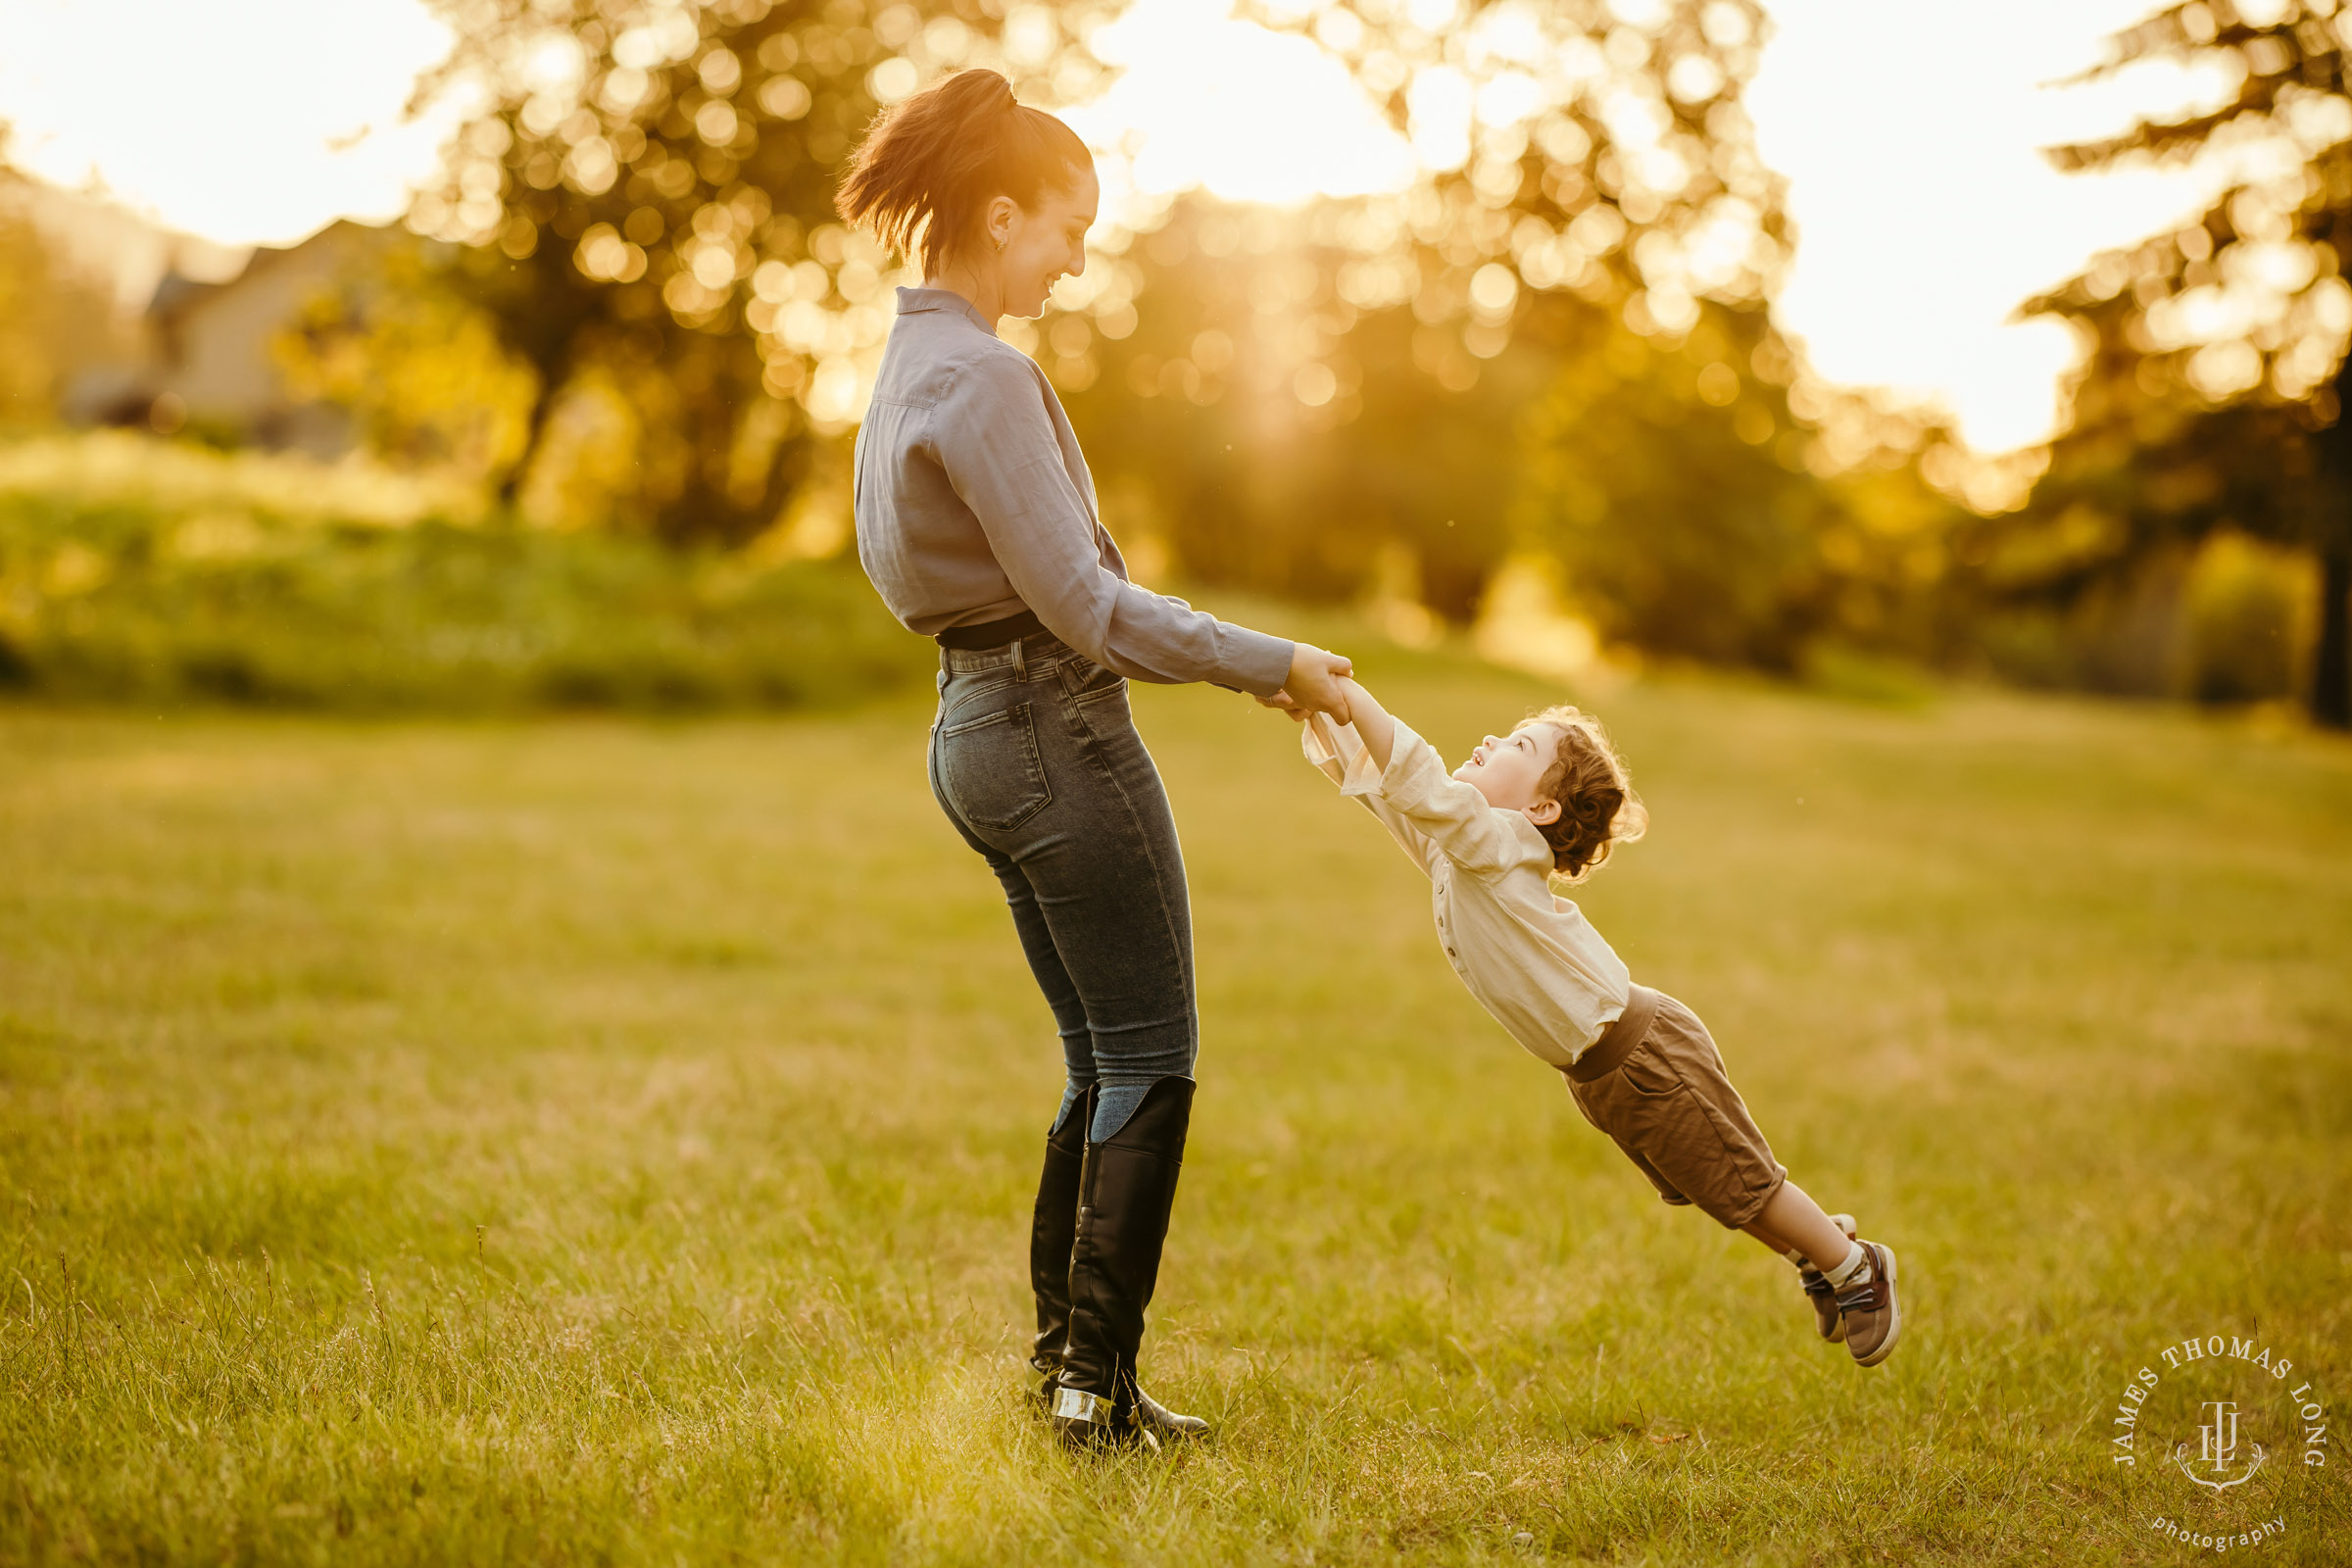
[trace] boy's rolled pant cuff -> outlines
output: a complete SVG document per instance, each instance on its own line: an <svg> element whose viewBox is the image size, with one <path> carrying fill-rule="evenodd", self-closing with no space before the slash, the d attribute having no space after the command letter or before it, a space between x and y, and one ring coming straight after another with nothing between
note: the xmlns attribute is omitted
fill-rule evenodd
<svg viewBox="0 0 2352 1568"><path fill-rule="evenodd" d="M1784 1167L1766 1185L1751 1192L1737 1207L1718 1211L1712 1208L1704 1210L1727 1229L1742 1231L1759 1219L1763 1211L1788 1182L1788 1173Z"/></svg>

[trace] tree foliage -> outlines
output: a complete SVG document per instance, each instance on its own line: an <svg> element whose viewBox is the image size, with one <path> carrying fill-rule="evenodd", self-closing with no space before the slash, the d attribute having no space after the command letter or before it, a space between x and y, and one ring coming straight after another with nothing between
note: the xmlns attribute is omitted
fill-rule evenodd
<svg viewBox="0 0 2352 1568"><path fill-rule="evenodd" d="M75 270L59 255L32 215L29 182L7 166L8 126L0 122L0 425L37 423L53 417L68 373L82 360L117 348L116 308L104 280Z"/></svg>
<svg viewBox="0 0 2352 1568"><path fill-rule="evenodd" d="M2024 310L2061 315L2082 326L2094 346L2075 388L2074 416L2030 512L2034 533L2001 541L1988 569L2004 586L2067 599L2112 579L2154 550L2227 526L2313 551L2322 562L2319 649L2310 693L2315 717L2342 727L2352 720L2352 439L2340 421L2349 390L2344 349L2352 323L2352 82L2345 55L2352 20L2329 0L2201 1L2173 6L2115 35L2095 77L2154 59L2215 66L2234 86L2215 109L2142 121L2118 137L2053 149L2060 168L2090 171L2137 160L2227 159L2228 187L2199 220L2099 259L2082 274Z"/></svg>
<svg viewBox="0 0 2352 1568"><path fill-rule="evenodd" d="M526 447L536 454L566 393L594 384L626 397L638 430L632 493L618 499L668 536L741 538L768 525L808 465L811 438L845 426L854 411L857 355L873 351L887 332L886 259L832 220L835 169L876 110L932 72L971 59L992 59L997 19L977 4L720 0L706 6L605 0L443 0L462 46L425 91L486 90L486 105L453 145L445 184L418 200L409 220L419 232L466 244L452 275L540 381Z"/></svg>
<svg viewBox="0 0 2352 1568"><path fill-rule="evenodd" d="M367 447L406 467L448 470L477 480L519 471L529 412L539 403L539 379L499 339L496 319L442 283L447 248L401 235L388 244L368 249L364 262L308 301L272 347L290 392L296 399L328 401L349 411Z"/></svg>
<svg viewBox="0 0 2352 1568"><path fill-rule="evenodd" d="M1189 574L1314 595L1362 591L1401 548L1431 608L1463 618L1507 552L1530 549L1561 562L1572 600L1607 638L1663 654L1788 668L1822 635L1868 641L1910 630L1884 610L1889 584L1912 592L1918 536L1939 536L1954 509L1913 481L1905 504L1822 481L1813 471L1815 430L1789 404L1796 360L1762 309L1788 252L1778 182L1756 157L1740 97L1766 24L1752 6L1668 5L1640 27L1597 6L1524 9L1496 3L1435 32L1385 7L1332 8L1299 23L1348 62L1425 156L1421 179L1400 197L1320 204L1293 218L1190 201L1121 257L1102 283L1145 300L1140 326L1104 342L1108 321L1050 321L1039 338L1115 500L1149 512ZM1449 152L1427 106L1432 80L1458 86L1468 105Z"/></svg>
<svg viewBox="0 0 2352 1568"><path fill-rule="evenodd" d="M1573 598L1606 634L1661 653L1787 667L1821 634L1867 640L1891 623L1875 561L1941 525L1940 505L1877 506L1907 537L1856 523L1852 495L1816 477L1815 430L1789 404L1795 361L1763 309L1788 252L1778 182L1757 157L1741 98L1767 25L1753 0L1674 0L1650 8L1504 0L1356 1L1257 17L1305 33L1346 66L1411 146L1414 173L1402 190L1284 211L1138 192L1120 147L1104 150L1106 209L1087 273L1064 281L1045 321L1004 326L1056 379L1081 428L1114 529L1155 534L1187 576L1322 598L1356 594L1401 559L1416 593L1446 616L1467 618L1505 555L1532 548L1562 561ZM542 469L565 449L566 409L621 402L629 503L666 535L742 537L770 524L857 415L887 328L892 261L831 220L834 181L854 139L883 104L960 65L1004 68L1032 102L1081 102L1102 80L1087 40L1107 8L749 0L443 0L466 41L444 80L490 82L486 107L454 144L446 185L417 202L411 226L464 246L451 272L538 379L525 444Z"/></svg>

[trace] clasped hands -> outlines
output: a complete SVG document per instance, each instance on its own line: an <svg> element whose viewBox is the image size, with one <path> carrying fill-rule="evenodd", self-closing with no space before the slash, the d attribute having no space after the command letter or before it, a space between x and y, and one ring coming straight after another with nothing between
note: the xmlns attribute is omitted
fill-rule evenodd
<svg viewBox="0 0 2352 1568"><path fill-rule="evenodd" d="M1349 659L1301 642L1297 644L1285 687L1272 695L1253 698L1262 706L1283 711L1295 721L1302 722L1310 711L1330 712L1340 723L1349 722L1348 705L1341 681L1353 673Z"/></svg>

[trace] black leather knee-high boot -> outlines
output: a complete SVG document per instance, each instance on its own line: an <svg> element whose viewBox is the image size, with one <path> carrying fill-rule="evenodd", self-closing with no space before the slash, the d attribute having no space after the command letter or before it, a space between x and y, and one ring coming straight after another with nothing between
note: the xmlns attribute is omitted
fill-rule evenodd
<svg viewBox="0 0 2352 1568"><path fill-rule="evenodd" d="M1060 1374L1070 1313L1069 1271L1077 1231L1077 1218L1087 1134L1096 1104L1097 1090L1091 1085L1071 1105L1061 1124L1048 1135L1034 1210L1030 1251L1030 1266L1038 1327L1030 1365L1044 1377L1038 1395L1050 1407Z"/></svg>
<svg viewBox="0 0 2352 1568"><path fill-rule="evenodd" d="M1154 1289L1181 1165L1195 1085L1190 1079L1171 1077L1157 1081L1126 1123L1106 1141L1087 1146L1076 1237L1069 1272L1069 1316L1061 1374L1053 1406L1055 1431L1069 1443L1141 1442L1156 1447L1161 1438L1205 1432L1206 1422L1169 1412L1141 1394L1136 1372L1147 1308Z"/></svg>

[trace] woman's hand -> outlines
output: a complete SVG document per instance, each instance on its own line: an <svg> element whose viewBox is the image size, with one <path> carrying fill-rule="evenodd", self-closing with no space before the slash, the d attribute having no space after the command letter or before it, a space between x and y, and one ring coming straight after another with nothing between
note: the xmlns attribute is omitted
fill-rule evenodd
<svg viewBox="0 0 2352 1568"><path fill-rule="evenodd" d="M1253 696L1252 700L1263 706L1283 712L1296 723L1302 722L1307 718L1309 710L1296 704L1285 691L1278 691L1270 696Z"/></svg>
<svg viewBox="0 0 2352 1568"><path fill-rule="evenodd" d="M1310 711L1326 711L1344 723L1348 721L1348 700L1340 682L1352 672L1350 660L1304 643L1297 643L1285 688L1273 697L1257 699L1264 706L1280 709L1300 721Z"/></svg>

